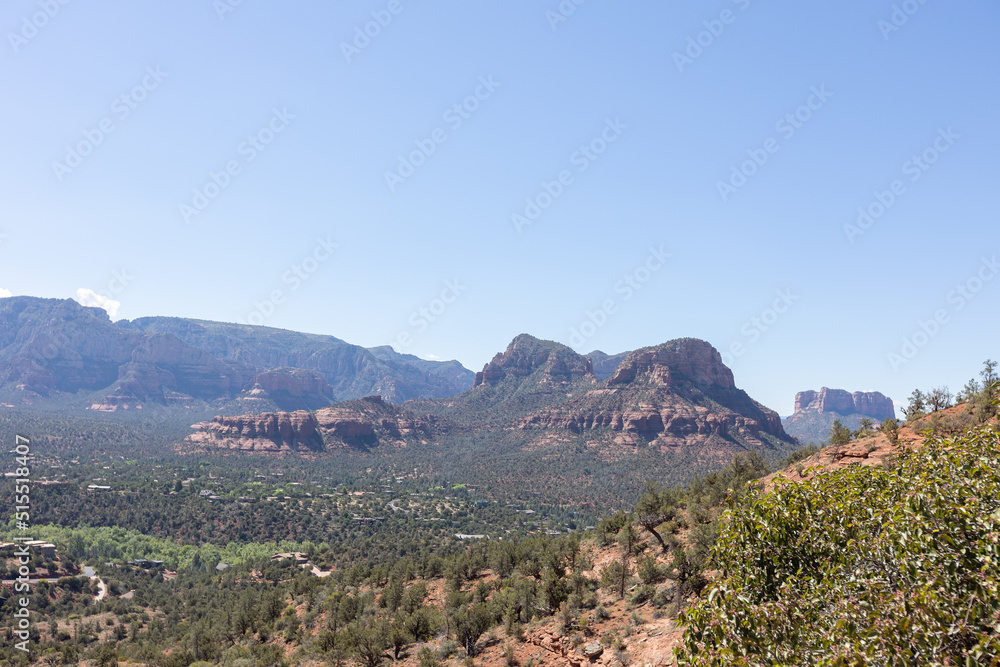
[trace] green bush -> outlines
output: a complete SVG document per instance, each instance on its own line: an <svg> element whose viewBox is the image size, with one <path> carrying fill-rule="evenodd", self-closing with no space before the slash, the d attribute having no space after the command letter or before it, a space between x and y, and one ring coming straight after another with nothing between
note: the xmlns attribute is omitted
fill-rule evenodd
<svg viewBox="0 0 1000 667"><path fill-rule="evenodd" d="M732 504L712 556L713 566L724 574L697 603L681 614L685 627L684 646L676 651L679 665L861 665L989 665L1000 655L1000 436L994 428L981 428L952 440L929 440L917 451L898 450L892 468L851 466L837 471L820 473L804 483L779 483L769 495L756 488L741 502Z"/></svg>

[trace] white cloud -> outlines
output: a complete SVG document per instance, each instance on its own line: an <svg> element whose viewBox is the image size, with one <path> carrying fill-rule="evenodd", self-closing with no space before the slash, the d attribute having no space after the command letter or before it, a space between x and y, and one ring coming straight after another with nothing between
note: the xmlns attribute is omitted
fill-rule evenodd
<svg viewBox="0 0 1000 667"><path fill-rule="evenodd" d="M81 288L77 290L77 299L82 305L92 307L99 307L107 311L110 317L116 317L121 303L110 298L96 293L89 289Z"/></svg>
<svg viewBox="0 0 1000 667"><path fill-rule="evenodd" d="M7 298L12 296L12 294L9 290L2 288L0 288L0 298Z"/></svg>
<svg viewBox="0 0 1000 667"><path fill-rule="evenodd" d="M432 354L425 354L424 357L425 360L438 361L442 360L442 358L436 355Z"/></svg>

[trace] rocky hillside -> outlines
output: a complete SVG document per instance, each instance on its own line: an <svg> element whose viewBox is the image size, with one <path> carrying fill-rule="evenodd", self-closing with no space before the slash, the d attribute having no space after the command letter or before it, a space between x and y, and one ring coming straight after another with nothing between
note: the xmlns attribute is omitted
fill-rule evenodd
<svg viewBox="0 0 1000 667"><path fill-rule="evenodd" d="M854 438L846 444L826 446L793 466L788 467L765 478L768 486L778 474L793 481L800 481L822 470L833 471L855 464L863 466L882 465L885 460L895 454L897 446L892 443L887 435L877 428L872 435ZM898 443L908 448L920 447L930 436L952 436L963 432L977 424L969 404L964 403L921 416L911 422L903 422L898 431ZM998 423L995 418L992 423Z"/></svg>
<svg viewBox="0 0 1000 667"><path fill-rule="evenodd" d="M536 411L520 423L522 429L563 429L576 433L607 434L618 444L649 444L660 447L722 447L726 449L746 447L778 447L791 441L783 430L777 414L754 401L744 392L736 387L731 370L723 364L719 353L708 343L694 339L682 339L629 353L610 377L600 385L567 400L556 408Z"/></svg>
<svg viewBox="0 0 1000 667"><path fill-rule="evenodd" d="M844 390L823 388L819 391L806 391L795 394L795 412L784 420L784 428L791 435L804 443L812 442L817 443L823 442L827 439L834 421L839 419L847 428L857 429L862 419L867 418L876 423L895 416L895 409L891 399L878 392L858 392L850 393Z"/></svg>
<svg viewBox="0 0 1000 667"><path fill-rule="evenodd" d="M190 408L218 407L238 397L268 399L274 407L311 409L337 401L378 394L395 403L409 399L447 397L472 386L473 374L456 362L430 362L384 348L369 350L335 338L270 328L175 318L148 318L112 323L105 311L66 300L13 297L0 300L0 400L13 405L110 411L136 408L147 403Z"/></svg>
<svg viewBox="0 0 1000 667"><path fill-rule="evenodd" d="M543 341L526 334L516 336L503 353L498 353L475 377L473 388L448 400L416 402L415 407L442 415L459 423L470 425L481 425L487 423L511 424L519 417L544 406L558 404L574 393L596 386L599 382L594 375L591 362L568 347L552 341Z"/></svg>

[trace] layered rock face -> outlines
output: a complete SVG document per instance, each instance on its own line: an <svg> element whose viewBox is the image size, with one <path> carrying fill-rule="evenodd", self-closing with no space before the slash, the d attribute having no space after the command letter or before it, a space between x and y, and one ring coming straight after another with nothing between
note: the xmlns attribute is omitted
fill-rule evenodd
<svg viewBox="0 0 1000 667"><path fill-rule="evenodd" d="M389 348L378 348L378 354L335 338L260 327L174 318L150 318L112 323L105 311L65 300L12 297L0 299L0 394L4 400L30 404L84 393L78 400L91 409L104 410L139 407L146 402L204 408L208 404L220 405L259 385L259 392L275 394L270 409L313 409L329 405L332 400L344 400L379 393L392 400L448 396L471 387L473 374L456 362L434 362L396 353ZM300 374L286 369L293 366Z"/></svg>
<svg viewBox="0 0 1000 667"><path fill-rule="evenodd" d="M566 384L584 378L594 378L593 369L590 361L566 347L553 344L546 344L526 334L522 334L514 339L504 353L499 353L476 375L473 386L478 387L487 384L494 384L507 376L518 377L526 377L540 370L544 373L541 382L559 383Z"/></svg>
<svg viewBox="0 0 1000 667"><path fill-rule="evenodd" d="M334 402L332 398L333 391L324 376L314 371L295 368L280 368L269 370L255 376L244 389L237 402L241 406L254 411L260 406L273 405L282 411L294 411L298 409L316 410L327 407Z"/></svg>
<svg viewBox="0 0 1000 667"><path fill-rule="evenodd" d="M372 396L311 412L305 411L267 413L258 415L216 416L210 421L192 425L195 432L185 439L184 449L223 449L262 453L279 453L308 450L316 452L342 446L367 448L382 442L424 438L432 431L433 419L421 419L397 407L385 403L380 396Z"/></svg>
<svg viewBox="0 0 1000 667"><path fill-rule="evenodd" d="M250 384L270 393L282 393L297 397L309 395L323 395L327 396L332 393L330 385L324 377L318 373L304 369L288 368L280 368L266 371L254 377Z"/></svg>
<svg viewBox="0 0 1000 667"><path fill-rule="evenodd" d="M322 449L323 442L318 430L318 418L306 411L297 411L244 416L216 416L209 422L198 423L192 427L197 431L186 439L192 445L213 448L235 449L245 451L270 452L293 451L305 449L317 451Z"/></svg>
<svg viewBox="0 0 1000 667"><path fill-rule="evenodd" d="M0 300L0 338L6 345L0 346L0 385L19 390L27 402L48 397L57 392L72 393L108 390L108 397L104 407L126 402L139 403L149 400L166 403L168 394L177 393L200 399L234 396L253 373L245 365L224 362L170 334L144 334L120 329L111 323L105 311L81 306L72 300L50 300L19 297Z"/></svg>
<svg viewBox="0 0 1000 667"><path fill-rule="evenodd" d="M711 436L755 442L765 434L781 440L788 440L778 415L757 403L735 386L732 372L723 363L720 354L708 343L694 339L682 339L630 353L602 386L570 399L557 408L539 411L521 421L521 429L548 428L567 429L576 433L606 429L623 434L617 440L626 444L656 440L665 445L694 445Z"/></svg>
<svg viewBox="0 0 1000 667"><path fill-rule="evenodd" d="M858 392L850 393L844 390L823 388L819 391L804 391L795 395L795 412L784 420L784 429L803 443L821 443L827 440L835 420L839 420L845 426L853 430L859 427L862 419L869 419L877 423L889 418L895 418L894 404L891 399L878 392Z"/></svg>
<svg viewBox="0 0 1000 667"><path fill-rule="evenodd" d="M718 386L724 389L735 388L734 378L731 370L725 366L718 351L707 342L695 339L680 339L652 348L646 348L630 353L607 381L609 385L628 383L641 374L649 374L654 382L669 385L671 373L679 374L688 380L697 384Z"/></svg>
<svg viewBox="0 0 1000 667"><path fill-rule="evenodd" d="M830 389L823 387L819 392L813 391L798 392L795 398L795 413L810 410L823 413L831 412L843 415L861 415L881 421L895 416L894 404L891 399L878 392L854 392L853 394L841 389Z"/></svg>
<svg viewBox="0 0 1000 667"><path fill-rule="evenodd" d="M309 334L271 328L176 318L154 317L119 323L121 327L141 331L173 334L190 345L207 351L218 359L252 366L255 374L272 368L291 367L314 371L326 378L332 389L332 399L340 401L354 399L377 393L396 404L411 399L448 397L471 387L474 374L454 361L442 362L424 360L412 355L400 354L385 346L371 349L353 345L332 336Z"/></svg>

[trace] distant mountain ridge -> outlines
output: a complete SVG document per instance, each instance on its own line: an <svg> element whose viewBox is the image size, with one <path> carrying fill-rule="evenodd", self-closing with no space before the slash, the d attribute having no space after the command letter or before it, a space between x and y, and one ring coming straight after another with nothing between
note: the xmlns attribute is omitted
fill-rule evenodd
<svg viewBox="0 0 1000 667"><path fill-rule="evenodd" d="M286 398L309 393L305 407L319 407L323 400L334 402L377 394L394 403L416 398L446 397L470 388L475 375L457 362L433 362L395 353L389 348L366 349L335 338L271 328L179 318L150 317L112 323L105 310L85 307L72 300L12 297L0 299L0 398L10 403L84 406L107 411L137 408L148 402L188 408L217 406L249 396L263 382L278 392L277 402L292 408ZM299 369L310 373L285 372L281 379L261 375L279 369Z"/></svg>
<svg viewBox="0 0 1000 667"><path fill-rule="evenodd" d="M102 309L84 307L73 301L17 297L0 300L0 400L9 410L50 415L91 415L96 429L114 423L137 430L119 437L139 448L169 444L180 454L217 452L243 456L259 454L329 458L325 464L371 474L426 473L494 487L510 497L520 497L527 489L564 501L610 502L640 492L646 480L680 484L730 462L735 454L752 450L778 461L797 447L775 414L740 390L718 351L706 342L687 338L612 356L597 351L586 357L559 343L521 334L475 374L455 362L431 362L384 347L366 349L335 338L270 328L178 318L154 317L113 323ZM195 421L198 427L175 439L174 428ZM85 426L73 439L89 442ZM73 448L68 439L58 446Z"/></svg>

